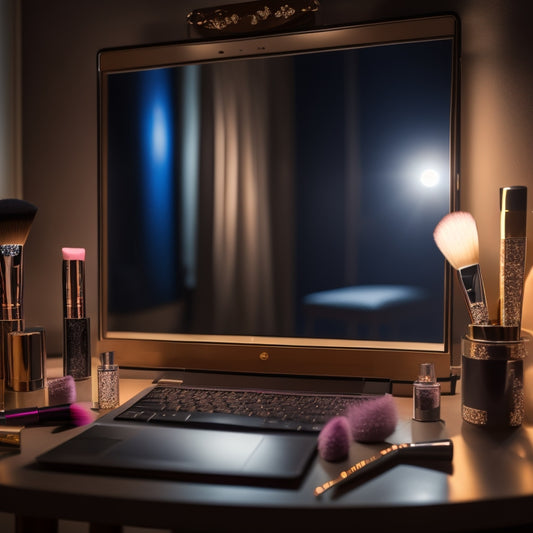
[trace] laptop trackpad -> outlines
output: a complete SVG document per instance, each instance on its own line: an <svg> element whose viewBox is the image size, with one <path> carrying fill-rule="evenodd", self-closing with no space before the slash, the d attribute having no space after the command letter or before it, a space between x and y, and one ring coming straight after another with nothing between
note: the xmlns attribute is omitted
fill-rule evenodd
<svg viewBox="0 0 533 533"><path fill-rule="evenodd" d="M166 477L180 474L210 476L241 477L271 479L295 479L302 475L316 448L316 435L310 434L258 433L174 427L137 427L94 425L76 437L37 458L40 464L97 469L102 471L115 470L158 477L162 475Z"/></svg>

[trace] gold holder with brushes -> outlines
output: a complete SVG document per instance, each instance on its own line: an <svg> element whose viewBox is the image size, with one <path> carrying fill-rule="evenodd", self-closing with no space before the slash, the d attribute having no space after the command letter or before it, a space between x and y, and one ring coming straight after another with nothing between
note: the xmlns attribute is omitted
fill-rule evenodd
<svg viewBox="0 0 533 533"><path fill-rule="evenodd" d="M477 229L472 215L464 212L456 212L446 215L435 228L434 237L437 245L450 264L456 269L470 314L471 322L461 344L462 354L461 387L463 420L473 425L496 429L503 429L521 426L524 418L523 365L527 354L525 341L521 336L521 320L525 266L527 200L527 188L522 186L500 188L500 293L499 318L494 324L490 322L479 264L479 251Z"/></svg>

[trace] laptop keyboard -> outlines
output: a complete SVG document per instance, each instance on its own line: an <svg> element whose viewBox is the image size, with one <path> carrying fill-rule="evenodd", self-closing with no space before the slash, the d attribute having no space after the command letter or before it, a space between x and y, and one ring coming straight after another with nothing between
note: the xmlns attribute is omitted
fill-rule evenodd
<svg viewBox="0 0 533 533"><path fill-rule="evenodd" d="M214 426L222 426L238 428L319 432L328 420L335 416L344 414L348 405L377 396L364 394L327 394L302 392L266 391L159 385L154 388L129 408L115 417L117 420L177 425L188 424L207 427Z"/></svg>

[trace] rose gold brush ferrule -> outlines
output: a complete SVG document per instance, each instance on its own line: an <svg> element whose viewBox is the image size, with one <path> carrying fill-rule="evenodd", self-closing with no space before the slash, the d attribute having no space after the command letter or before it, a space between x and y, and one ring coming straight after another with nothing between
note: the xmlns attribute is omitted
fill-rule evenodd
<svg viewBox="0 0 533 533"><path fill-rule="evenodd" d="M85 318L86 311L85 306L85 261L77 260L63 260L63 288L64 318Z"/></svg>
<svg viewBox="0 0 533 533"><path fill-rule="evenodd" d="M525 276L527 205L527 188L522 186L500 188L500 270L499 274L500 284L500 325L505 326L520 326L521 322L523 295Z"/></svg>

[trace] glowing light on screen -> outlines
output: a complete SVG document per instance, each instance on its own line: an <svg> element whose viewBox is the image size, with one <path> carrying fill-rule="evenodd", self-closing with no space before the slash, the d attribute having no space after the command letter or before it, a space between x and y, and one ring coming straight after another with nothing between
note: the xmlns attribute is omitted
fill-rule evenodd
<svg viewBox="0 0 533 533"><path fill-rule="evenodd" d="M164 166L168 159L169 143L169 133L168 116L166 116L162 104L157 102L152 109L152 116L151 131L148 132L149 140L149 149L151 153L151 157L154 164L162 165Z"/></svg>
<svg viewBox="0 0 533 533"><path fill-rule="evenodd" d="M171 250L174 242L174 202L173 125L172 82L169 72L162 69L144 72L141 107L142 111L141 142L141 155L143 163L143 201L145 206L143 223L146 241L154 252L153 257L159 257L157 250ZM173 279L174 264L171 260L164 261L156 260L151 265L155 286L160 285L164 280ZM159 291L168 291L169 287L160 286ZM173 256L165 254L167 258Z"/></svg>
<svg viewBox="0 0 533 533"><path fill-rule="evenodd" d="M426 168L421 174L420 181L424 186L429 188L434 187L439 184L440 178L439 173L435 170L431 168Z"/></svg>

